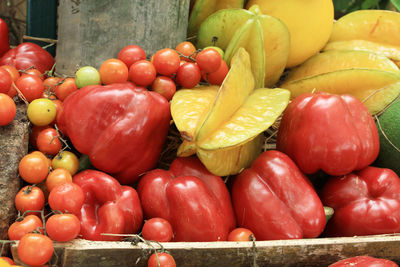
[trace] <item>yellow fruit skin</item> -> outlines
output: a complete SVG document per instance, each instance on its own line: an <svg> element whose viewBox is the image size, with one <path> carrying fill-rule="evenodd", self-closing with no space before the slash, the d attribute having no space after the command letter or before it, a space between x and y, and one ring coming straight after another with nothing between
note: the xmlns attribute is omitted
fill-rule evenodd
<svg viewBox="0 0 400 267"><path fill-rule="evenodd" d="M334 9L332 0L250 0L246 7L249 8L255 4L259 5L262 13L268 15L276 17L285 23L289 30L291 37L290 53L286 67L290 68L300 64L313 55L317 53L324 47L328 40L332 30L334 18Z"/></svg>

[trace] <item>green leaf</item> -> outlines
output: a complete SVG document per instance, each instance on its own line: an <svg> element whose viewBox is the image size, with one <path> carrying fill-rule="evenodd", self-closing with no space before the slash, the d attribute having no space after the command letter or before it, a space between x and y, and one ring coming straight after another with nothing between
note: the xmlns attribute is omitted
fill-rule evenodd
<svg viewBox="0 0 400 267"><path fill-rule="evenodd" d="M397 9L398 10L400 11L400 0L391 0L391 2Z"/></svg>
<svg viewBox="0 0 400 267"><path fill-rule="evenodd" d="M366 0L362 3L361 8L364 9L370 9L374 7L376 8L378 5L380 1L381 0Z"/></svg>

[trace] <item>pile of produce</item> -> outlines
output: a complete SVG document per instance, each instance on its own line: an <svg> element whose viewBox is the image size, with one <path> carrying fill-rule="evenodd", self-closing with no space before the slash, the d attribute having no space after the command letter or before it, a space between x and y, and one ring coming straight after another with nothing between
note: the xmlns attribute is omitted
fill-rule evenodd
<svg viewBox="0 0 400 267"><path fill-rule="evenodd" d="M78 238L103 241L121 241L127 236L135 235L141 239L161 242L250 241L391 234L400 232L400 130L398 124L400 113L400 12L369 10L351 12L335 22L332 0L311 0L306 3L294 0L252 1L207 1L197 0L192 8L188 31L193 43L186 41L148 56L139 45L133 44L118 51L118 57L108 59L97 69L91 66L80 66L73 77L58 75L55 59L39 45L25 42L10 50L6 37L0 39L0 128L12 124L16 111L15 101L24 101L27 106L27 117L32 125L28 152L19 163L19 176L24 185L14 199L19 218L8 229L9 240L18 240L18 255L23 262L32 266L41 266L49 262L53 254L53 241L66 242ZM173 257L167 253L155 252L149 259L148 266L176 266ZM369 257L359 257L331 266L340 266L379 260Z"/></svg>

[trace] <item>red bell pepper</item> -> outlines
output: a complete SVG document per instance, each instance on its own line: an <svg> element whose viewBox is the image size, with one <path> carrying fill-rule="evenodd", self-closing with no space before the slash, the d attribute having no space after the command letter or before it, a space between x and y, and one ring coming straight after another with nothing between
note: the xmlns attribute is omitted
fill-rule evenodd
<svg viewBox="0 0 400 267"><path fill-rule="evenodd" d="M335 176L347 174L354 170L359 170L371 164L377 157L379 150L379 138L377 129L373 119L365 106L357 99L349 95L336 95L324 93L317 93L313 94L304 94L297 97L289 104L282 118L277 137L277 149L291 157L302 171L307 174L315 173L320 169L329 174Z"/></svg>
<svg viewBox="0 0 400 267"><path fill-rule="evenodd" d="M19 70L23 70L33 66L33 67L37 69L42 73L49 70L53 67L55 61L51 54L35 43L25 42L10 50L6 53L0 58L0 65L10 65L14 66Z"/></svg>
<svg viewBox="0 0 400 267"><path fill-rule="evenodd" d="M395 262L385 259L372 257L370 256L355 256L357 257L353 257L341 260L330 265L328 266L331 267L398 267L398 266Z"/></svg>
<svg viewBox="0 0 400 267"><path fill-rule="evenodd" d="M326 222L323 205L312 185L288 156L278 151L271 150L262 153L253 163L250 168L244 170L234 178L232 189L232 199L234 208L239 226L250 230L254 233L256 240L268 240L308 238L320 236L325 226Z"/></svg>
<svg viewBox="0 0 400 267"><path fill-rule="evenodd" d="M73 182L81 187L85 195L84 203L78 216L81 222L81 234L83 239L104 241L107 240L121 240L123 237L116 237L101 235L101 233L124 234L130 234L137 233L142 225L143 221L143 213L139 198L136 190L128 186L121 186L116 179L102 172L94 170L86 170L79 173L73 177Z"/></svg>
<svg viewBox="0 0 400 267"><path fill-rule="evenodd" d="M6 22L2 19L0 17L0 59L10 48L9 41L8 28Z"/></svg>
<svg viewBox="0 0 400 267"><path fill-rule="evenodd" d="M363 170L339 177L331 177L324 186L321 193L321 198L324 204L334 209L333 217L329 220L326 230L326 235L331 236L356 236L379 234L397 233L400 232L400 180L396 173L389 169L380 168L369 166Z"/></svg>
<svg viewBox="0 0 400 267"><path fill-rule="evenodd" d="M141 178L138 187L138 192L141 200L144 213L146 218L160 217L166 219L171 223L174 233L173 241L191 241L195 242L206 241L222 241L226 240L229 233L236 225L234 214L229 193L221 177L215 176L208 171L197 158L178 158L173 161L170 167L169 171L158 169L151 171Z"/></svg>
<svg viewBox="0 0 400 267"><path fill-rule="evenodd" d="M71 94L63 101L63 110L58 119L58 125L62 132L68 136L76 149L83 154L88 155L93 166L102 171L109 173L123 184L129 184L135 182L141 174L153 168L158 159L169 128L170 116L169 104L163 96L143 88L139 88L130 83L103 86L99 85L85 87Z"/></svg>

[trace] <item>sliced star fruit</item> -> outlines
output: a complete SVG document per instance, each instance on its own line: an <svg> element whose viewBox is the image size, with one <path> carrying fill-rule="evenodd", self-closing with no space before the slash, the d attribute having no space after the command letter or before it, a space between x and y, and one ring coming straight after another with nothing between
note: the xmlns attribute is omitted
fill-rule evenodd
<svg viewBox="0 0 400 267"><path fill-rule="evenodd" d="M203 87L179 90L174 96L171 102L171 113L174 121L184 140L178 150L178 156L189 156L195 153L203 163L212 173L222 176L235 174L244 168L248 167L261 151L263 139L263 132L271 126L284 110L289 102L290 94L288 90L278 88L274 89L261 88L254 90L254 84L249 55L244 48L239 48L233 57L230 71L222 84L215 93L215 87Z"/></svg>

